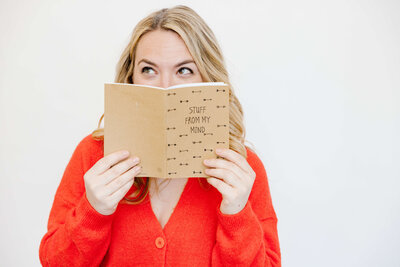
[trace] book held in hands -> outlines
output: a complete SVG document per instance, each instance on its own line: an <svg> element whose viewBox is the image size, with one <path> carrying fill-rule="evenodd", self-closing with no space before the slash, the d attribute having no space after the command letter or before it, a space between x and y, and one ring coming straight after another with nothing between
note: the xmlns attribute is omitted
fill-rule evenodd
<svg viewBox="0 0 400 267"><path fill-rule="evenodd" d="M229 86L224 83L211 83L199 83L183 84L166 88L162 88L144 85L117 83L105 83L104 142L104 156L120 150L128 150L131 156L139 156L142 170L138 177L177 178L200 177L210 177L204 173L205 167L202 160L210 158L217 158L215 148L229 148Z"/></svg>

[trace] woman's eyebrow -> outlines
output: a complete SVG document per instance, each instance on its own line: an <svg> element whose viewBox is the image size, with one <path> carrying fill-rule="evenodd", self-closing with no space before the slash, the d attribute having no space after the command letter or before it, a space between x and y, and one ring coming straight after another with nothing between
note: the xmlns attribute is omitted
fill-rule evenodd
<svg viewBox="0 0 400 267"><path fill-rule="evenodd" d="M193 60L189 59L183 61L182 62L175 65L175 69L176 68L182 65L189 63L195 63Z"/></svg>
<svg viewBox="0 0 400 267"><path fill-rule="evenodd" d="M138 62L138 66L141 62L144 62L150 65L152 65L156 67L157 67L157 65L149 60L147 59L142 59Z"/></svg>
<svg viewBox="0 0 400 267"><path fill-rule="evenodd" d="M190 59L186 59L188 60L185 60L179 63L174 66L175 68L185 64L191 63L195 63L194 60ZM152 65L156 67L158 67L156 66L158 65L153 62L149 60L144 58L145 59L141 59L138 63L138 65L142 62L144 62L150 65Z"/></svg>

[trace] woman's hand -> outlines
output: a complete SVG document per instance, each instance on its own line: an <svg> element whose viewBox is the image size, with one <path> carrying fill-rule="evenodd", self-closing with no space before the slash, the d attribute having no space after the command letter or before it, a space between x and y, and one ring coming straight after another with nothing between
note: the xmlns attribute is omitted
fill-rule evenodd
<svg viewBox="0 0 400 267"><path fill-rule="evenodd" d="M206 175L214 176L206 180L222 194L223 200L222 198L220 209L223 214L235 214L241 211L247 203L256 175L244 157L238 153L230 149L216 149L216 154L224 158L225 159L212 159L204 160L204 165L215 168L205 170Z"/></svg>
<svg viewBox="0 0 400 267"><path fill-rule="evenodd" d="M129 156L128 150L124 155L124 151L118 151L104 157L99 160L85 173L84 178L86 192L86 196L89 202L94 209L101 214L105 215L109 215L114 213L120 200L124 197L134 183L134 177L139 174L141 170L141 166L136 166L139 162L139 157L125 159Z"/></svg>

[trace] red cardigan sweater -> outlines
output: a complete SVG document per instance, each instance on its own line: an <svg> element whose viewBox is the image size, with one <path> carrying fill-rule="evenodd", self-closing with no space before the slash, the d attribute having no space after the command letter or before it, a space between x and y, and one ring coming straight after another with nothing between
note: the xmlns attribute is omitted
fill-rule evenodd
<svg viewBox="0 0 400 267"><path fill-rule="evenodd" d="M47 232L41 240L39 251L40 260L43 266L217 266L281 266L280 251L277 229L277 219L271 200L266 172L262 163L255 153L247 148L248 157L247 161L256 173L256 178L247 204L239 213L231 215L222 214L219 209L222 197L220 193L211 185L208 190L201 187L197 179L188 179L180 199L164 229L160 225L152 209L148 194L144 201L138 205L120 204L113 215L102 215L91 206L86 197L83 176L103 155L103 141L93 140L89 134L77 146L66 168L59 186L55 195L48 222Z"/></svg>

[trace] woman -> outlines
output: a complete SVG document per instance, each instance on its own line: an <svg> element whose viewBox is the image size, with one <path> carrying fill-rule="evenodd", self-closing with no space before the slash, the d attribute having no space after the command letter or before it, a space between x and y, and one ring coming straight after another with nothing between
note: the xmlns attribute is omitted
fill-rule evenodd
<svg viewBox="0 0 400 267"><path fill-rule="evenodd" d="M47 266L228 266L280 266L280 251L277 230L277 218L273 208L264 166L256 154L244 145L244 131L241 105L231 90L230 95L230 148L215 152L222 158L203 161L210 178L158 179L150 177L136 177L140 172L140 159L123 151L118 151L104 157L103 146L103 129L98 129L83 139L76 148L66 169L55 196L48 223L48 230L42 239L39 252L42 265ZM229 82L222 55L213 33L201 18L189 7L177 6L170 9L163 9L144 18L134 29L132 37L119 62L115 82L142 84L164 87L185 83L204 82Z"/></svg>

